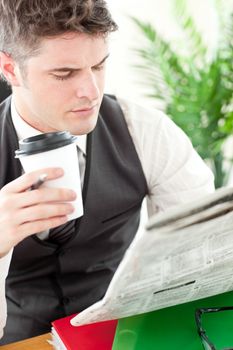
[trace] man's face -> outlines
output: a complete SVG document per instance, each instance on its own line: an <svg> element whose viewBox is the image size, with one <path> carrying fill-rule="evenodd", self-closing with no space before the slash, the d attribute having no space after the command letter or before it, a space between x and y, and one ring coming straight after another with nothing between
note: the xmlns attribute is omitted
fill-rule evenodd
<svg viewBox="0 0 233 350"><path fill-rule="evenodd" d="M51 38L43 39L40 52L34 57L29 58L26 62L25 73L24 75L18 66L16 72L19 82L19 86L12 87L17 110L23 119L32 126L43 132L66 130L74 134L85 134L93 130L96 124L99 110L103 95L105 75L105 61L108 55L108 46L104 37L77 33L70 33Z"/></svg>

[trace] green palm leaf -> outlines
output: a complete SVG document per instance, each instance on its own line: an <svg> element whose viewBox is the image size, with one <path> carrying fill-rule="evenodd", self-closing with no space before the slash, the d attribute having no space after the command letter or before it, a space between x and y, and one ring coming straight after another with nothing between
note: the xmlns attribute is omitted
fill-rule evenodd
<svg viewBox="0 0 233 350"><path fill-rule="evenodd" d="M194 49L188 58L181 55L174 50L171 44L163 39L152 25L131 17L132 20L141 33L144 40L143 47L133 49L141 62L134 67L143 74L142 83L151 88L148 97L162 101L165 112L183 129L190 138L194 146L202 157L212 164L216 179L216 186L220 187L225 183L229 175L224 168L224 156L222 147L227 137L232 134L233 126L233 46L233 21L229 21L226 26L222 26L222 40L218 50L211 62L206 59L207 49L204 45L201 36L196 29L195 24L187 9L185 0L175 0L176 8L176 13L179 17L180 23L190 41L191 45Z"/></svg>

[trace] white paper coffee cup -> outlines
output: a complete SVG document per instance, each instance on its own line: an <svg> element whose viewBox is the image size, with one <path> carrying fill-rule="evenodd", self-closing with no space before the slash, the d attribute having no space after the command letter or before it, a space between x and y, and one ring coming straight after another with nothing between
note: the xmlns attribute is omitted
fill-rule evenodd
<svg viewBox="0 0 233 350"><path fill-rule="evenodd" d="M58 167L63 168L64 172L63 176L57 179L51 180L46 180L42 186L52 188L66 188L74 190L76 192L77 196L76 200L71 202L75 209L73 213L68 216L68 220L72 220L83 215L83 204L78 159L77 148L75 143L76 137L71 135L69 132L63 131L65 132L56 132L41 134L19 141L20 148L15 153L17 158L19 158L25 173L49 167Z"/></svg>

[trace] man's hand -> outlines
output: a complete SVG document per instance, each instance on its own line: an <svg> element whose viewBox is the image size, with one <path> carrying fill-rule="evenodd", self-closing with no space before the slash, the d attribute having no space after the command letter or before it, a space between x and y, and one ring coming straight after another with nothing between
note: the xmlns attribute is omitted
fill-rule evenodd
<svg viewBox="0 0 233 350"><path fill-rule="evenodd" d="M0 190L0 258L5 255L16 245L25 238L36 233L64 224L67 220L67 215L72 213L74 209L71 203L63 203L75 200L76 196L74 191L67 189L42 187L28 192L28 190L41 174L47 174L46 180L50 180L58 178L64 174L62 168L47 168L25 174L13 181L9 183Z"/></svg>

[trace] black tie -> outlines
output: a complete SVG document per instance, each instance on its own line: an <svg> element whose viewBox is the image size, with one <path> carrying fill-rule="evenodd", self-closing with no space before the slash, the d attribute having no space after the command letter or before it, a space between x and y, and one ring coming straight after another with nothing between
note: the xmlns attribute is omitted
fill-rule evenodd
<svg viewBox="0 0 233 350"><path fill-rule="evenodd" d="M77 220L71 220L64 224L54 228L50 230L48 240L53 243L58 244L63 244L72 236L75 231L75 221Z"/></svg>

